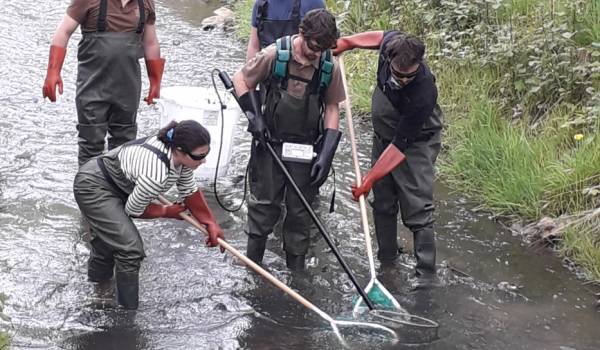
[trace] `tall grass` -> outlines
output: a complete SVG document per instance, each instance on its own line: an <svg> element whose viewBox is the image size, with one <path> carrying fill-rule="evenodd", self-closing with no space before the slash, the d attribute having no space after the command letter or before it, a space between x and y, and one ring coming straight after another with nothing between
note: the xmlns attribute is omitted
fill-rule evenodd
<svg viewBox="0 0 600 350"><path fill-rule="evenodd" d="M548 173L548 165L551 159L548 155L549 144L535 139L529 139L523 129L512 125L500 118L498 108L484 95L475 96L469 100L471 108L466 117L459 120L452 127L453 134L447 142L451 149L441 162L443 177L453 186L467 192L486 207L494 212L510 216L518 216L534 219L540 215L545 183L544 175Z"/></svg>
<svg viewBox="0 0 600 350"><path fill-rule="evenodd" d="M0 350L4 350L9 348L10 343L10 339L9 335L1 331L0 332ZM3 321L8 321L11 319L3 313L4 309L4 305L6 298L6 296L2 293L0 293L0 322Z"/></svg>
<svg viewBox="0 0 600 350"><path fill-rule="evenodd" d="M255 0L241 0L234 3L234 14L235 32L238 38L245 41L249 38L250 32L252 12L253 7Z"/></svg>

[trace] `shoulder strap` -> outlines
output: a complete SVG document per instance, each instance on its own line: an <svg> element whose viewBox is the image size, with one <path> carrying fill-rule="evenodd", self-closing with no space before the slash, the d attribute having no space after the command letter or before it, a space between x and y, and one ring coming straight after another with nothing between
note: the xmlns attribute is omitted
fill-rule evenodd
<svg viewBox="0 0 600 350"><path fill-rule="evenodd" d="M300 0L294 0L292 10L291 17L290 19L295 21L300 22L301 17L300 14Z"/></svg>
<svg viewBox="0 0 600 350"><path fill-rule="evenodd" d="M285 36L276 40L276 46L277 50L276 59L275 63L273 67L273 77L283 81L287 77L287 73L288 63L290 59L291 55L291 36Z"/></svg>
<svg viewBox="0 0 600 350"><path fill-rule="evenodd" d="M146 17L145 14L145 7L144 0L138 0L139 15L140 17L137 30L136 31L138 34L143 32L145 24Z"/></svg>
<svg viewBox="0 0 600 350"><path fill-rule="evenodd" d="M146 143L146 142L149 137L145 137L139 139L133 140L126 143L122 146L127 146L138 145L144 148L149 150L158 156L158 157L164 164L167 168L168 169L170 169L170 162L168 158L167 154L161 151L157 148L151 145Z"/></svg>
<svg viewBox="0 0 600 350"><path fill-rule="evenodd" d="M334 65L332 59L332 55L331 50L326 50L321 54L320 65L319 89L319 93L324 93L331 81Z"/></svg>
<svg viewBox="0 0 600 350"><path fill-rule="evenodd" d="M257 18L258 22L262 22L264 20L268 18L268 1L266 0L258 0L257 13Z"/></svg>
<svg viewBox="0 0 600 350"><path fill-rule="evenodd" d="M97 31L100 32L105 32L107 27L106 19L107 15L107 0L100 0L100 4L99 13L97 20Z"/></svg>

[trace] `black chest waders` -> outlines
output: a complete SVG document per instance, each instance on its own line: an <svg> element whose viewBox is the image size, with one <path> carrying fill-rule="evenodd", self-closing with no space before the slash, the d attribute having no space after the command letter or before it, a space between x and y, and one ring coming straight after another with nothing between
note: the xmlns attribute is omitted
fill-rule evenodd
<svg viewBox="0 0 600 350"><path fill-rule="evenodd" d="M426 120L422 132L414 137L406 149L402 150L407 159L393 171L373 186L374 199L372 204L378 247L378 257L381 262L394 261L398 255L397 230L397 214L400 209L403 224L413 232L414 242L414 252L417 260L416 275L432 278L435 273L435 254L433 186L434 178L434 165L441 146L441 132L442 118L440 109L436 106L431 116ZM396 126L402 117L380 88L376 86L372 100L372 120L374 133L371 162L373 166L382 152L394 138Z"/></svg>
<svg viewBox="0 0 600 350"><path fill-rule="evenodd" d="M96 32L82 34L82 38L78 46L78 66L76 96L76 106L78 118L78 160L80 166L89 159L102 153L105 148L105 140L108 131L108 149L110 150L126 142L136 138L137 130L136 118L141 94L141 73L139 61L144 55L142 40L145 18L144 0L138 0L140 18L136 32L106 32L106 25L107 0L101 0Z"/></svg>
<svg viewBox="0 0 600 350"><path fill-rule="evenodd" d="M271 5L268 0L259 0L257 11L257 20L258 24L257 31L261 50L275 42L279 38L290 35L297 34L301 18L300 17L300 0L293 0L292 11L290 18L291 19L281 20L268 19L268 9ZM276 7L278 1L274 1Z"/></svg>
<svg viewBox="0 0 600 350"><path fill-rule="evenodd" d="M126 178L121 169L117 153L122 149L118 147L99 157L92 159L81 166L75 178L74 187L75 198L82 213L89 222L93 236L88 264L88 277L91 282L105 282L113 277L113 270L116 270L117 298L118 303L127 309L134 309L138 307L139 271L142 261L145 256L142 239L132 219L125 211L125 205L129 194L133 190L134 184ZM131 144L139 144L157 154L165 163L166 155L150 145L142 144L146 139L138 139L120 147L125 147Z"/></svg>

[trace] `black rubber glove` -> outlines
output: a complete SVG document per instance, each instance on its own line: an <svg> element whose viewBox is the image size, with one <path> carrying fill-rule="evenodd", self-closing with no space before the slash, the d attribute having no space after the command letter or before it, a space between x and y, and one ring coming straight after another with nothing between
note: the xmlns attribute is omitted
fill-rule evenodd
<svg viewBox="0 0 600 350"><path fill-rule="evenodd" d="M248 118L248 131L252 133L253 137L259 141L264 147L270 138L270 134L261 111L258 93L256 90L251 90L239 97L239 102L240 106Z"/></svg>
<svg viewBox="0 0 600 350"><path fill-rule="evenodd" d="M342 135L340 131L329 128L325 130L322 141L321 148L312 166L311 173L311 186L315 186L320 187L326 180L330 170L334 155Z"/></svg>

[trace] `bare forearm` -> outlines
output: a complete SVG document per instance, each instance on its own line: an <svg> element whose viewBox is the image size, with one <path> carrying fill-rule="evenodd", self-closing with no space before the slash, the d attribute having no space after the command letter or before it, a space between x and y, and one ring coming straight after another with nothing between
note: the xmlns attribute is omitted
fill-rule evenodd
<svg viewBox="0 0 600 350"><path fill-rule="evenodd" d="M384 31L368 31L370 32L365 32L343 37L338 40L344 41L350 44L351 48L374 49L378 49L380 46L383 39Z"/></svg>
<svg viewBox="0 0 600 350"><path fill-rule="evenodd" d="M145 59L149 60L158 59L160 58L160 47L156 33L155 26L153 25L146 25L144 28L143 40L144 54Z"/></svg>
<svg viewBox="0 0 600 350"><path fill-rule="evenodd" d="M324 123L324 127L327 129L333 129L338 130L339 128L339 106L336 102L332 104L327 104L325 107Z"/></svg>
<svg viewBox="0 0 600 350"><path fill-rule="evenodd" d="M246 61L248 61L256 56L255 55L260 51L260 43L258 38L257 29L254 27L252 27L247 48Z"/></svg>
<svg viewBox="0 0 600 350"><path fill-rule="evenodd" d="M74 31L80 24L66 14L65 16L57 28L55 33L52 39L51 45L63 47L66 47L71 36Z"/></svg>
<svg viewBox="0 0 600 350"><path fill-rule="evenodd" d="M234 74L233 79L234 88L237 96L241 96L247 92L255 89L255 86L248 86L248 85L245 80L241 69Z"/></svg>

